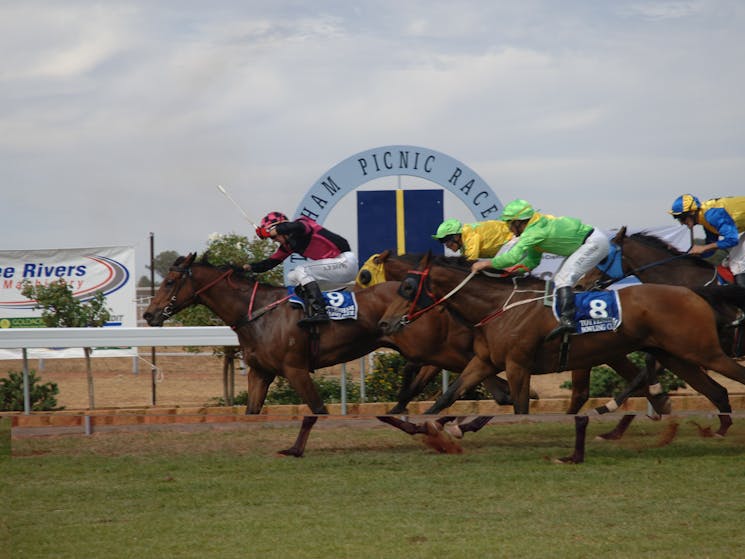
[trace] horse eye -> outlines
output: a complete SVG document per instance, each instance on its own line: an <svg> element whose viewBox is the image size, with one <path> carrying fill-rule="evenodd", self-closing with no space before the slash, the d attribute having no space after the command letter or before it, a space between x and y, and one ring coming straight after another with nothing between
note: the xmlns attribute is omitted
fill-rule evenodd
<svg viewBox="0 0 745 559"><path fill-rule="evenodd" d="M415 293L418 283L416 279L412 278L407 278L403 280L401 285L399 289L399 295L407 299L411 299Z"/></svg>
<svg viewBox="0 0 745 559"><path fill-rule="evenodd" d="M176 282L172 279L168 278L166 278L164 282L165 286L169 287L173 285Z"/></svg>

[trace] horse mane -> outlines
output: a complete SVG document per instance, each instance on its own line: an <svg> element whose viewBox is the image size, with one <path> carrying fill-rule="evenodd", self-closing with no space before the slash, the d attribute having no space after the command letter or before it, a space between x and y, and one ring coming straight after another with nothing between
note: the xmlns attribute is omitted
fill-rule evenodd
<svg viewBox="0 0 745 559"><path fill-rule="evenodd" d="M256 275L251 272L247 272L242 266L230 263L226 264L218 265L209 262L210 253L207 251L200 257L195 259L192 265L210 268L222 272L227 272L228 270L232 270L234 279L241 281L259 283L260 286L265 287L279 287L256 279ZM183 263L184 257L179 257L174 265L175 267L180 259Z"/></svg>
<svg viewBox="0 0 745 559"><path fill-rule="evenodd" d="M700 267L710 269L714 266L709 262L699 257L692 255L686 255L686 252L677 249L659 237L647 233L637 232L627 238L637 241L642 244L651 248L666 252L671 256L683 256L688 263L693 263Z"/></svg>

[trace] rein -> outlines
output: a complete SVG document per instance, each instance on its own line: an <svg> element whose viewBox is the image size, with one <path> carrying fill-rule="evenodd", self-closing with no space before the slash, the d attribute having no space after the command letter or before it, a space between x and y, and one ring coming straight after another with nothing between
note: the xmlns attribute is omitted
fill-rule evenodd
<svg viewBox="0 0 745 559"><path fill-rule="evenodd" d="M177 313L179 310L199 301L199 296L220 282L225 279L232 288L237 289L240 287L232 281L233 269L229 269L201 287L197 291L192 288L193 294L178 308L175 307L175 302L182 285L187 278L193 280L193 277L190 266L189 268L172 268L172 270L182 274L182 280L175 288L170 298L170 302L163 310L163 315L168 318ZM257 319L270 310L290 299L290 294L265 306L254 313L253 310L256 294L258 290L259 282L254 282L248 309L246 316L230 327L234 330L247 323Z"/></svg>
<svg viewBox="0 0 745 559"><path fill-rule="evenodd" d="M476 273L471 272L455 287L445 295L428 306L416 311L416 306L419 299L424 288L425 280L429 273L431 267L427 267L423 272L415 271L409 273L421 276L416 293L412 300L412 303L407 314L402 317L401 324L407 324L415 320L422 315L432 309L444 302L451 297L461 289L473 278ZM434 295L427 289L427 295L434 300Z"/></svg>
<svg viewBox="0 0 745 559"><path fill-rule="evenodd" d="M425 279L429 274L430 266L422 272L413 271L409 273L420 276L420 280L418 284L417 291L407 314L402 317L401 322L404 325L408 324L430 310L441 304L461 290L474 276L477 272L470 272L457 286L450 290L447 294L436 300L431 304L421 309L417 310L415 309L424 288ZM510 303L514 296L519 293L535 293L539 291L531 290L518 290L515 279L513 279L513 290L501 308L489 314L473 326L480 327L511 309L527 304L543 300L544 296L542 296ZM434 300L434 295L427 288L427 295Z"/></svg>
<svg viewBox="0 0 745 559"><path fill-rule="evenodd" d="M260 309L254 314L253 309L256 294L258 290L259 282L255 282L253 288L245 321L239 321L239 323L230 328L235 329L244 324L257 319L270 310L290 299L292 295L288 295L265 306Z"/></svg>
<svg viewBox="0 0 745 559"><path fill-rule="evenodd" d="M634 268L618 276L611 276L609 272L612 266L612 262L607 263L604 267L597 266L600 271L608 275L608 279L604 280L600 280L595 283L596 288L604 289L613 284L626 278L654 267L659 266L683 257L689 256L688 252L676 255L646 264L637 268ZM623 261L623 251L620 246L619 249L615 254L615 258L619 258Z"/></svg>

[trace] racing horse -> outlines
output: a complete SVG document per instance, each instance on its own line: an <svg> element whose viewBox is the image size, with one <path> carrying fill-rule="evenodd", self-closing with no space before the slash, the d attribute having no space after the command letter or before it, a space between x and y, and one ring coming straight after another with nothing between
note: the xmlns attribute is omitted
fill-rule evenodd
<svg viewBox="0 0 745 559"><path fill-rule="evenodd" d="M206 261L196 261L196 252L177 258L143 315L149 326L162 326L164 321L191 305L202 304L235 330L246 362L249 366L247 414L260 414L270 385L277 375L284 376L313 414L329 413L311 378L311 370L357 359L380 347L399 348L381 333L377 323L395 295L399 282L388 282L356 293L359 317L355 320L332 321L321 327L317 350L311 356L311 342L308 330L297 326L302 311L287 303L287 289L262 283L246 275L242 269L232 266L217 267ZM447 333L433 342L425 335L444 320L445 315L434 313L410 334L418 339L418 343L408 344L409 353L403 355L412 360L446 368L464 364L454 348L463 344L448 343ZM302 456L311 430L317 419L316 415L304 417L299 434L293 446L279 453L291 456ZM378 416L380 420L413 435L419 433L432 435L429 424L419 425L390 416Z"/></svg>
<svg viewBox="0 0 745 559"><path fill-rule="evenodd" d="M528 413L529 380L531 375L555 372L560 359L562 340L545 341L545 336L557 325L555 316L535 294L543 292L544 282L536 278L494 278L470 273L470 265L462 259L434 258L428 253L400 284L398 299L389 307L380 323L382 330L395 342L397 334L404 327L443 305L455 316L473 326L475 355L462 373L447 390L425 413L438 413L449 406L466 391L486 376L505 369L516 414ZM642 349L651 353L668 368L709 399L719 409L722 435L731 424L728 392L705 373L706 368L745 384L745 369L725 354L718 343L715 312L708 301L684 287L662 285L642 284L619 290L618 296L623 312L623 321L613 330L573 336L567 360L568 368L588 368ZM745 289L732 286L736 291L709 291L708 299L724 299L745 306ZM571 462L583 462L585 452L576 445L574 455L565 460ZM583 442L587 421L577 421L577 441ZM698 326L695 330L688 327L692 322Z"/></svg>
<svg viewBox="0 0 745 559"><path fill-rule="evenodd" d="M580 283L580 288L589 289L604 288L633 275L643 283L676 285L692 288L717 283L724 274L718 267L699 257L682 252L660 238L650 234L641 232L627 235L627 228L623 225L611 240L611 253L607 259L584 276ZM733 323L738 311L737 306L725 306L718 309L718 327L720 343L725 352L732 357L742 357L745 326L735 327ZM623 417L611 438L620 438L635 416L631 414ZM657 374L661 368L650 355L646 364L651 374Z"/></svg>
<svg viewBox="0 0 745 559"><path fill-rule="evenodd" d="M620 228L611 241L612 249L607 261L586 274L581 283L585 289L605 287L633 275L643 283L677 285L692 288L719 283L727 283L723 276L727 273L702 258L682 252L655 236L643 233L635 233L629 236L625 226ZM718 326L723 349L731 356L738 357L742 350L737 338L742 336L741 330L732 325L738 310L737 306L720 307Z"/></svg>
<svg viewBox="0 0 745 559"><path fill-rule="evenodd" d="M421 259L423 255L407 254L395 256L388 249L372 257L361 267L356 280L357 285L367 286L388 280L403 280L409 272ZM460 320L450 317L446 332L458 332L457 336L452 334L448 341L455 353L455 364L449 369L459 372L463 370L473 356L473 335L470 328ZM439 370L432 367L424 367L412 378L411 374L406 375L406 369L396 405L389 413L403 413L408 402L421 392ZM589 398L589 389L591 368L572 370L572 391L567 414L577 414ZM614 359L609 365L634 387L638 388L641 380L637 367L625 357ZM661 393L650 395L648 386L644 385L641 393L646 396L657 413L669 413L670 402L667 395ZM420 338L410 336L406 331L395 338L401 351L411 354L412 348L408 344L421 344ZM462 432L476 431L485 425L491 417L480 416L454 431L462 437ZM500 405L513 402L498 399L499 393L509 393L509 387L486 385ZM443 336L438 331L430 331L429 340ZM602 438L614 438L615 428L610 434L599 435ZM486 377L485 381L502 379L495 375ZM537 397L531 390L531 398ZM442 422L452 419L446 416ZM619 398L616 405L622 403ZM461 362L456 362L459 355Z"/></svg>

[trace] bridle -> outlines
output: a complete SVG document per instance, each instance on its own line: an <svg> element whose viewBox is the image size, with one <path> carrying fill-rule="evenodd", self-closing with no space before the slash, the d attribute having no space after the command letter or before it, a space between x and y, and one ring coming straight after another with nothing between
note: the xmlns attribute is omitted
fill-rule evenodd
<svg viewBox="0 0 745 559"><path fill-rule="evenodd" d="M405 326L444 302L454 295L470 281L477 273L471 272L455 287L445 295L439 298L432 292L429 286L429 273L432 265L428 265L424 271L413 270L408 273L399 287L398 294L405 299L412 302L407 312L400 320L400 325ZM514 289L500 309L489 314L473 326L480 327L514 307L542 300L543 296L510 303L517 293L525 292L517 289L517 277L506 270L505 274L499 277L512 277ZM416 291L412 295L412 285L416 281ZM449 312L454 312L450 307Z"/></svg>
<svg viewBox="0 0 745 559"><path fill-rule="evenodd" d="M174 284L168 297L168 303L161 312L165 320L168 319L181 310L193 304L200 304L199 296L206 291L224 279L229 278L233 273L233 269L229 269L199 289L195 290L193 284L193 275L190 262L189 266L173 266L169 268L169 272L174 272L181 275L178 279L173 280ZM181 288L187 283L187 279L192 292L190 296L184 301L180 305L176 305L177 297Z"/></svg>

